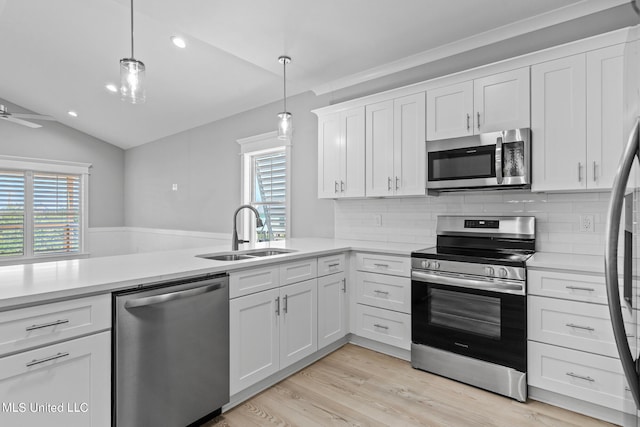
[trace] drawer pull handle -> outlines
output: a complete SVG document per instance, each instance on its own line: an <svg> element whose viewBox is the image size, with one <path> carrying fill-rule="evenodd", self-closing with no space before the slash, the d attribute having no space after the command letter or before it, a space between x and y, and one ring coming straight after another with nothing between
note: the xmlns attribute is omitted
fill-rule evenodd
<svg viewBox="0 0 640 427"><path fill-rule="evenodd" d="M35 359L30 362L26 363L26 367L30 367L36 365L68 356L69 356L69 352L64 352L62 353L58 353L55 355L40 359Z"/></svg>
<svg viewBox="0 0 640 427"><path fill-rule="evenodd" d="M375 268L376 267L383 268L389 268L389 265L387 264L378 263L374 263Z"/></svg>
<svg viewBox="0 0 640 427"><path fill-rule="evenodd" d="M566 375L575 378L580 379L591 382L595 382L595 379L592 378L588 376L584 376L576 374L572 372L567 372Z"/></svg>
<svg viewBox="0 0 640 427"><path fill-rule="evenodd" d="M469 348L469 345L463 343L455 342L454 341L454 345L467 349Z"/></svg>
<svg viewBox="0 0 640 427"><path fill-rule="evenodd" d="M66 319L62 320L58 320L48 323L41 324L37 325L33 325L25 328L27 332L34 330L50 327L51 327L63 324L69 323L69 319Z"/></svg>
<svg viewBox="0 0 640 427"><path fill-rule="evenodd" d="M590 331L595 331L595 329L591 327L587 326L583 326L570 323L567 323L566 326L572 328L585 330Z"/></svg>
<svg viewBox="0 0 640 427"><path fill-rule="evenodd" d="M331 263L333 264L328 264L329 269L330 268L333 268L338 266L341 264L339 263Z"/></svg>
<svg viewBox="0 0 640 427"><path fill-rule="evenodd" d="M342 292L345 293L346 293L346 280L344 277L342 280Z"/></svg>
<svg viewBox="0 0 640 427"><path fill-rule="evenodd" d="M389 328L388 326L377 324L372 325L377 328L384 329L384 330L388 330Z"/></svg>
<svg viewBox="0 0 640 427"><path fill-rule="evenodd" d="M389 292L388 291L374 290L374 293L378 294L389 295Z"/></svg>
<svg viewBox="0 0 640 427"><path fill-rule="evenodd" d="M572 290L581 290L586 291L593 292L596 290L593 288L582 287L574 286L566 286L567 289Z"/></svg>

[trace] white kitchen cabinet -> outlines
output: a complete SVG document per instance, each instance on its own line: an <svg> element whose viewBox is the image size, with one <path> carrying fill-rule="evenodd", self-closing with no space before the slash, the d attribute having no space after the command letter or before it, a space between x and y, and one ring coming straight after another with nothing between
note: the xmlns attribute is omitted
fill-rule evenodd
<svg viewBox="0 0 640 427"><path fill-rule="evenodd" d="M366 106L366 134L365 192L367 197L390 196L424 195L426 184L425 104L425 93L422 92L400 98L384 101Z"/></svg>
<svg viewBox="0 0 640 427"><path fill-rule="evenodd" d="M409 314L392 311L361 304L357 304L356 309L356 335L406 350L410 350L411 340L411 317Z"/></svg>
<svg viewBox="0 0 640 427"><path fill-rule="evenodd" d="M403 256L388 255L376 253L356 253L356 267L358 271L365 271L406 277L410 277L411 273L411 258Z"/></svg>
<svg viewBox="0 0 640 427"><path fill-rule="evenodd" d="M437 140L505 130L530 126L530 79L528 66L518 69L491 75L473 80L427 91L427 140Z"/></svg>
<svg viewBox="0 0 640 427"><path fill-rule="evenodd" d="M623 108L622 75L623 65L622 60L623 44L534 65L531 69L532 79L531 119L533 144L532 149L532 191L551 191L610 188L624 143L622 132Z"/></svg>
<svg viewBox="0 0 640 427"><path fill-rule="evenodd" d="M350 110L319 116L318 122L318 198L365 197L365 116L364 107L359 107Z"/></svg>
<svg viewBox="0 0 640 427"><path fill-rule="evenodd" d="M111 425L111 334L107 331L46 346L5 357L0 359L0 399L2 406L1 424L7 426L39 427L44 425L78 427L106 427Z"/></svg>
<svg viewBox="0 0 640 427"><path fill-rule="evenodd" d="M317 258L318 272L318 277L325 276L331 274L342 272L345 270L346 258L344 253L336 254Z"/></svg>
<svg viewBox="0 0 640 427"><path fill-rule="evenodd" d="M356 274L356 298L358 303L364 304L386 309L407 313L411 313L411 278L359 271Z"/></svg>
<svg viewBox="0 0 640 427"><path fill-rule="evenodd" d="M346 279L344 271L324 276L318 279L318 349L322 348L344 337L347 332L347 298Z"/></svg>
<svg viewBox="0 0 640 427"><path fill-rule="evenodd" d="M280 294L281 306L279 319L280 325L280 370L300 360L316 351L318 339L317 332L317 279L313 279L280 288Z"/></svg>

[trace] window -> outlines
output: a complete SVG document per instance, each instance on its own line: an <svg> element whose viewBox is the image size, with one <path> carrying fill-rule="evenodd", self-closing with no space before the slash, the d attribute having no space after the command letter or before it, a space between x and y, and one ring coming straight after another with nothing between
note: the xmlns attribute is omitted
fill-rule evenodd
<svg viewBox="0 0 640 427"><path fill-rule="evenodd" d="M278 140L276 132L270 133L240 140L243 162L242 183L242 203L254 206L259 211L264 227L256 229L252 214L247 210L243 212L242 229L250 231L242 233L247 237L249 233L253 236L252 241L265 241L280 240L290 237L288 232L290 221L289 194L289 154L290 148L289 141Z"/></svg>
<svg viewBox="0 0 640 427"><path fill-rule="evenodd" d="M69 164L59 162L49 163L32 159L17 160L0 157L0 262L21 261L42 258L77 256L83 252L84 230L86 226L85 212L86 199L85 192L89 165Z"/></svg>

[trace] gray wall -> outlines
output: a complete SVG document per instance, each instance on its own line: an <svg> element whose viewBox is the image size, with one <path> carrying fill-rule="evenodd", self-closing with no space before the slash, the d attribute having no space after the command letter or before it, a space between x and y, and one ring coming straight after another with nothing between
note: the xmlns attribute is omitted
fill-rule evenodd
<svg viewBox="0 0 640 427"><path fill-rule="evenodd" d="M34 129L0 120L0 155L5 155L45 159L91 163L89 183L89 227L124 226L124 150L59 123L50 121L42 122L43 127ZM23 111L25 110L0 98L0 104L6 105L10 111Z"/></svg>
<svg viewBox="0 0 640 427"><path fill-rule="evenodd" d="M281 102L277 102L126 151L125 166L126 185L125 204L125 220L127 226L152 227L229 233L231 229L231 215L240 202L240 163L238 139L275 130L275 116L281 109ZM635 24L636 19L629 5L623 5L606 11L505 41L321 96L308 92L295 96L288 100L288 106L294 117L294 133L292 155L292 237L333 237L335 223L334 202L339 209L340 202L317 199L317 119L309 110L459 71ZM178 183L178 192L172 192L170 186Z"/></svg>

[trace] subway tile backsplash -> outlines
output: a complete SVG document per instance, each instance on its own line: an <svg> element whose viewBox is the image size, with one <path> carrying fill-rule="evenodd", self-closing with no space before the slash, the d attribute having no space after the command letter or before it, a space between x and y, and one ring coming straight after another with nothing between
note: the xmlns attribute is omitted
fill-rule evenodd
<svg viewBox="0 0 640 427"><path fill-rule="evenodd" d="M608 204L610 192L568 193L534 193L519 191L495 191L486 192L444 193L438 196L394 198L339 200L334 202L336 238L411 243L422 243L426 246L433 246L436 242L436 222L439 215L470 214L475 215L520 215L536 217L536 251L597 255L602 255L604 251L604 237ZM580 232L580 217L584 214L594 215L594 232Z"/></svg>

